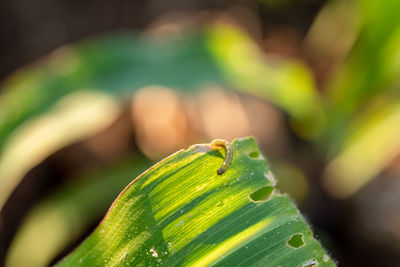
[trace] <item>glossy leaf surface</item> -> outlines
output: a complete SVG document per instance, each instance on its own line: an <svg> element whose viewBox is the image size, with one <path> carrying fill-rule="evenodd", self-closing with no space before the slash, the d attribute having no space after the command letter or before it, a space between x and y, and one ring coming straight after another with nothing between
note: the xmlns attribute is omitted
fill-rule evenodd
<svg viewBox="0 0 400 267"><path fill-rule="evenodd" d="M314 238L309 227L287 195L283 195L278 192L264 189L275 185L275 180L252 138L239 139L232 143L234 154L232 164L223 175L217 175L217 170L223 162L224 150L212 150L209 145L195 145L185 150L179 151L155 165L137 178L120 194L97 229L73 252L58 264L60 266L121 266L192 265L201 266L218 265L225 266L230 264L248 266L311 266L318 262L320 266L335 266L332 261ZM258 199L260 194L265 194L258 202L251 198L259 190ZM303 244L291 245L294 234Z"/></svg>

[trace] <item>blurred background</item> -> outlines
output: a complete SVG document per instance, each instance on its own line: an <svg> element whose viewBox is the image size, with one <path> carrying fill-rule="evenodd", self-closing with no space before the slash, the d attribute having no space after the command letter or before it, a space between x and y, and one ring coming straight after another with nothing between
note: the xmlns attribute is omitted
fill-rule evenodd
<svg viewBox="0 0 400 267"><path fill-rule="evenodd" d="M312 226L318 238L340 266L400 266L400 15L400 0L263 0L233 1L218 0L162 1L113 1L13 0L0 3L0 266L45 266L54 263L69 252L93 230L117 195L132 179L162 158L194 143L207 143L216 138L232 139L250 135L255 137L278 180L280 189L290 195Z"/></svg>

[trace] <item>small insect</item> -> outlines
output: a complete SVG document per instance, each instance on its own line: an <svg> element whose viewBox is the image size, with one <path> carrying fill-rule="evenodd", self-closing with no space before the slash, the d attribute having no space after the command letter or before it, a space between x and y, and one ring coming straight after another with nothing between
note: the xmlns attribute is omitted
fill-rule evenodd
<svg viewBox="0 0 400 267"><path fill-rule="evenodd" d="M221 139L215 139L210 144L213 150L214 149L223 148L225 151L225 158L221 166L217 171L217 175L221 175L226 172L226 171L229 167L231 164L233 157L233 149L231 145L228 141Z"/></svg>

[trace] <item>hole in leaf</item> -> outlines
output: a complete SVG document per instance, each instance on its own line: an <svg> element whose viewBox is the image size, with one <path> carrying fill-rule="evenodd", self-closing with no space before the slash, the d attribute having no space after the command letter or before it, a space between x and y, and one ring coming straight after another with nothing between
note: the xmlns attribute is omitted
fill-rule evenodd
<svg viewBox="0 0 400 267"><path fill-rule="evenodd" d="M302 267L308 267L317 266L319 264L317 260L313 259L312 259L310 260L309 260L303 263Z"/></svg>
<svg viewBox="0 0 400 267"><path fill-rule="evenodd" d="M287 242L288 245L295 248L298 248L304 245L303 234L296 234L292 236Z"/></svg>
<svg viewBox="0 0 400 267"><path fill-rule="evenodd" d="M270 186L267 186L263 187L249 195L250 199L253 201L264 201L268 200L269 196L270 196L274 189L274 187Z"/></svg>
<svg viewBox="0 0 400 267"><path fill-rule="evenodd" d="M248 155L253 158L258 158L259 156L259 152L257 151L253 151L255 152L252 152Z"/></svg>

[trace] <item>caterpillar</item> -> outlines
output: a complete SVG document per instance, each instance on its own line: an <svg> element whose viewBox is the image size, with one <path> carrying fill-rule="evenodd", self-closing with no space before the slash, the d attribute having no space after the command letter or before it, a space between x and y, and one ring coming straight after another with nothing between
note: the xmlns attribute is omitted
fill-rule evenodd
<svg viewBox="0 0 400 267"><path fill-rule="evenodd" d="M225 151L225 158L221 166L217 171L217 175L221 175L226 172L226 171L229 167L231 164L233 157L233 149L231 145L228 141L221 139L215 139L210 144L212 149L214 149L223 148Z"/></svg>

